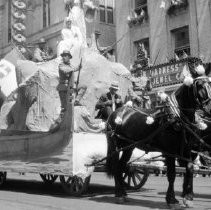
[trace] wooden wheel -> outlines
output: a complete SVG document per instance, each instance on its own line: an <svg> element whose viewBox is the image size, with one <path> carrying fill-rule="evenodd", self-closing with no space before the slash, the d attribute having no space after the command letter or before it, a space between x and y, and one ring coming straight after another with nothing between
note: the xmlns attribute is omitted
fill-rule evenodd
<svg viewBox="0 0 211 210"><path fill-rule="evenodd" d="M56 180L58 176L57 175L47 174L40 174L40 176L42 179L44 183L49 184L53 184Z"/></svg>
<svg viewBox="0 0 211 210"><path fill-rule="evenodd" d="M0 187L3 186L4 182L5 184L6 178L7 173L5 172L0 172Z"/></svg>
<svg viewBox="0 0 211 210"><path fill-rule="evenodd" d="M90 178L91 176L85 178L85 180L84 181L81 177L73 176L74 177L68 176L69 177L64 176L60 176L60 181L65 192L70 195L73 196L79 196L83 194L86 191L90 181Z"/></svg>
<svg viewBox="0 0 211 210"><path fill-rule="evenodd" d="M132 166L130 166L127 171L123 174L124 183L127 189L132 190L139 190L146 182L148 178L149 174L149 173L148 169L142 169Z"/></svg>

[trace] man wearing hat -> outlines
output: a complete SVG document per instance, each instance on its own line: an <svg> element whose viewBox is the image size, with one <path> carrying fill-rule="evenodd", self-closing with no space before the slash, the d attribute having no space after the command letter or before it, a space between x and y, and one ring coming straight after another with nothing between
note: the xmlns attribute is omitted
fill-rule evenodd
<svg viewBox="0 0 211 210"><path fill-rule="evenodd" d="M53 58L53 56L50 56L47 51L46 48L46 40L43 38L41 38L37 43L36 41L37 46L34 52L34 56L33 60L36 62L43 62L49 60Z"/></svg>
<svg viewBox="0 0 211 210"><path fill-rule="evenodd" d="M121 96L117 94L118 89L119 91L118 82L114 81L111 85L108 92L107 93L102 95L99 99L95 107L96 110L100 110L99 111L96 118L100 118L106 121L112 112L123 105L122 101Z"/></svg>
<svg viewBox="0 0 211 210"><path fill-rule="evenodd" d="M60 99L61 103L61 114L63 114L66 109L66 98L68 85L74 69L73 68L70 64L70 60L72 57L70 51L66 50L64 50L61 55L62 59L62 61L59 65L59 84L57 88L57 89L59 92Z"/></svg>
<svg viewBox="0 0 211 210"><path fill-rule="evenodd" d="M72 57L72 56L69 50L65 50L61 53L62 61L59 65L59 84L57 88L57 89L59 92L60 99L61 103L61 107L62 113L66 110L66 99L68 84L71 78L73 72L80 70L78 69L77 69L71 65L70 61ZM87 87L88 86L83 85L79 85L78 88L78 93L75 100L75 104L73 105L81 106L80 101L84 94L85 94ZM74 88L73 86L72 88Z"/></svg>

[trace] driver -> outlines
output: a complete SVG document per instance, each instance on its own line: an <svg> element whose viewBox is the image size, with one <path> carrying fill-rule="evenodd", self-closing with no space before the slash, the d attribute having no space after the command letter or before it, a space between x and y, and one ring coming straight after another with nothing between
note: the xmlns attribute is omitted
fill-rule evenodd
<svg viewBox="0 0 211 210"><path fill-rule="evenodd" d="M106 121L112 112L123 105L121 97L117 92L119 89L118 84L115 80L111 85L108 92L105 94L101 95L101 96L98 101L95 107L96 110L100 110L99 111L96 118L99 118Z"/></svg>

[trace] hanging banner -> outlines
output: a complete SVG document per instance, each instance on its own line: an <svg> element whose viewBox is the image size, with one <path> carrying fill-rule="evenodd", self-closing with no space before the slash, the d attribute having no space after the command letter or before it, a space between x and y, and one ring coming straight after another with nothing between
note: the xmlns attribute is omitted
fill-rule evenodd
<svg viewBox="0 0 211 210"><path fill-rule="evenodd" d="M187 63L183 61L184 62L171 63L165 64L153 67L149 69L144 72L146 76L146 77L151 78L152 85L154 88L158 87L171 85L181 83L182 81L182 75L181 75L184 68Z"/></svg>

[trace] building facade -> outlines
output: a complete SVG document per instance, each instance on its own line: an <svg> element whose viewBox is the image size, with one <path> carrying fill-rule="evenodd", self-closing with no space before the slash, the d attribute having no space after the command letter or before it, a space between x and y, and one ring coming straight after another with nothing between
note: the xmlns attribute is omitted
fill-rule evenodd
<svg viewBox="0 0 211 210"><path fill-rule="evenodd" d="M42 37L46 39L48 46L56 53L57 44L61 39L60 32L63 27L63 23L64 19L68 14L68 12L65 8L64 0L21 0L26 3L25 17L24 23L26 28L24 34L26 38L26 47L32 52L34 48L34 43ZM100 32L99 42L101 46L109 46L116 42L115 27L115 10L115 0L96 0L94 2L98 9L93 22L86 22L87 26L87 42L90 43L91 38L91 34L96 30ZM13 0L1 0L0 3L0 58L3 58L5 54L9 52L12 46L11 41L11 37L14 29L13 24L14 24L13 11Z"/></svg>
<svg viewBox="0 0 211 210"><path fill-rule="evenodd" d="M129 68L137 60L139 48L143 44L147 53L147 56L151 65L156 65L168 62L169 60L190 56L203 58L204 62L211 62L211 52L210 48L211 44L211 0L131 0L125 0L123 1L116 1L116 9L117 7L116 18L117 50L117 61L122 63Z"/></svg>

